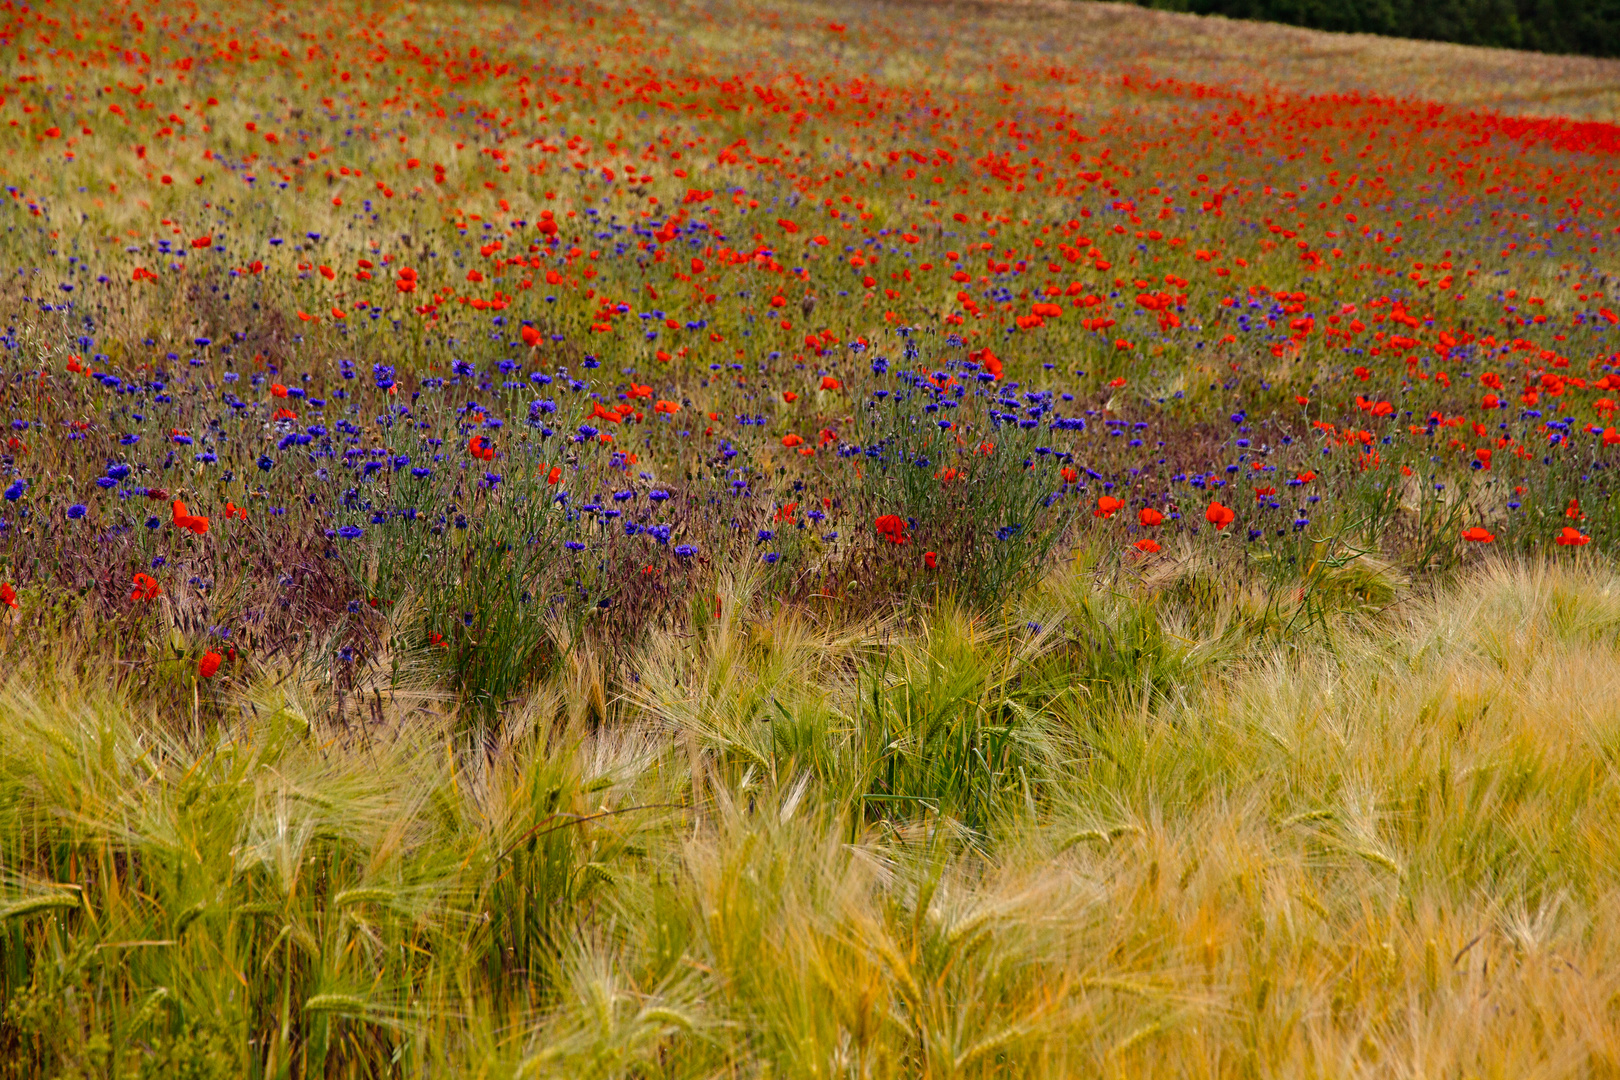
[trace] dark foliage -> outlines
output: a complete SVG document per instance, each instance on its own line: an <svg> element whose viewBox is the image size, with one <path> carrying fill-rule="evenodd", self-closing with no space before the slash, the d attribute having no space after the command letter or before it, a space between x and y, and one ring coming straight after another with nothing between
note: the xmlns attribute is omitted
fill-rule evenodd
<svg viewBox="0 0 1620 1080"><path fill-rule="evenodd" d="M1148 0L1142 5L1157 9L1278 22L1328 31L1375 34L1485 46L1610 57L1620 55L1620 3L1615 0Z"/></svg>

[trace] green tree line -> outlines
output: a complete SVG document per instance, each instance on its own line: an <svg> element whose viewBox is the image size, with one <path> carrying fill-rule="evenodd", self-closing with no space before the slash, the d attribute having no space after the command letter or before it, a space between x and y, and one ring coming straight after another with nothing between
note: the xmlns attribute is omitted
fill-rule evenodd
<svg viewBox="0 0 1620 1080"><path fill-rule="evenodd" d="M1610 56L1620 55L1620 0L1137 0L1155 9L1270 21L1330 31L1356 32L1547 52Z"/></svg>

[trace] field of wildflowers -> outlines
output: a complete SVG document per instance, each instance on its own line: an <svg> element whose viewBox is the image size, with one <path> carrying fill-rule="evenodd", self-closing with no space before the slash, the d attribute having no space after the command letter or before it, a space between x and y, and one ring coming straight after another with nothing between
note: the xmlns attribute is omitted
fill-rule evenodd
<svg viewBox="0 0 1620 1080"><path fill-rule="evenodd" d="M576 3L25 3L0 1L0 657L0 1076L755 1075L1603 1075L1620 1068L1616 661L1620 354L1618 127L1354 91L1319 94L1108 59L1031 19L1024 34L972 6L679 3L649 11Z"/></svg>

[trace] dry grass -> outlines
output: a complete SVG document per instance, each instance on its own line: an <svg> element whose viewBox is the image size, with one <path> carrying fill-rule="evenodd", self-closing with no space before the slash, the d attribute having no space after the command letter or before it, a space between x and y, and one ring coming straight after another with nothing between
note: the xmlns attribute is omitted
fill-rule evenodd
<svg viewBox="0 0 1620 1080"><path fill-rule="evenodd" d="M1560 116L1610 122L1620 119L1620 60L1545 54L1355 34L1330 33L1277 24L1157 11L1132 5L1081 0L882 0L882 5L915 13L920 32L944 32L944 26L968 24L988 41L1040 42L1046 49L1109 71L1144 69L1156 75L1259 90L1273 87L1291 92L1321 94L1352 91L1415 98L1513 114Z"/></svg>
<svg viewBox="0 0 1620 1080"><path fill-rule="evenodd" d="M185 1061L201 1075L308 1072L458 1075L1125 1076L1594 1076L1620 1069L1620 910L1611 840L1620 824L1620 584L1609 570L1502 564L1429 599L1403 591L1395 608L1280 644L1257 623L1256 597L1232 597L1218 619L1178 609L1172 580L1128 592L1068 572L1048 582L1006 626L945 614L914 630L819 629L748 605L745 582L726 586L736 614L685 643L657 641L635 695L616 696L586 659L511 713L494 753L457 751L433 724L398 711L366 741L306 728L294 693L258 685L216 733L189 736L110 689L11 679L0 699L0 855L6 868L2 970L16 972L21 950L62 958L7 986L6 1058L13 1076L53 1066L64 1075ZM1013 720L1026 730L1013 759L1028 782L989 807L981 830L932 811L955 798L911 731L871 740L881 709L903 707L949 724ZM872 800L889 759L937 789L909 804ZM566 703L605 701L603 723Z"/></svg>

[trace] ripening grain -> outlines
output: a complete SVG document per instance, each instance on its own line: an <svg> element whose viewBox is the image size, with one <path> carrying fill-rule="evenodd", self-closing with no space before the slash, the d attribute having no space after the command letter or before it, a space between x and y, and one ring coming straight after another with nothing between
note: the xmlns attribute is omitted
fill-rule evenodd
<svg viewBox="0 0 1620 1080"><path fill-rule="evenodd" d="M0 7L0 656L0 1076L1592 1076L1616 1070L1617 584L1617 191L1610 63L1351 38L1089 5L585 5L140 3Z"/></svg>

